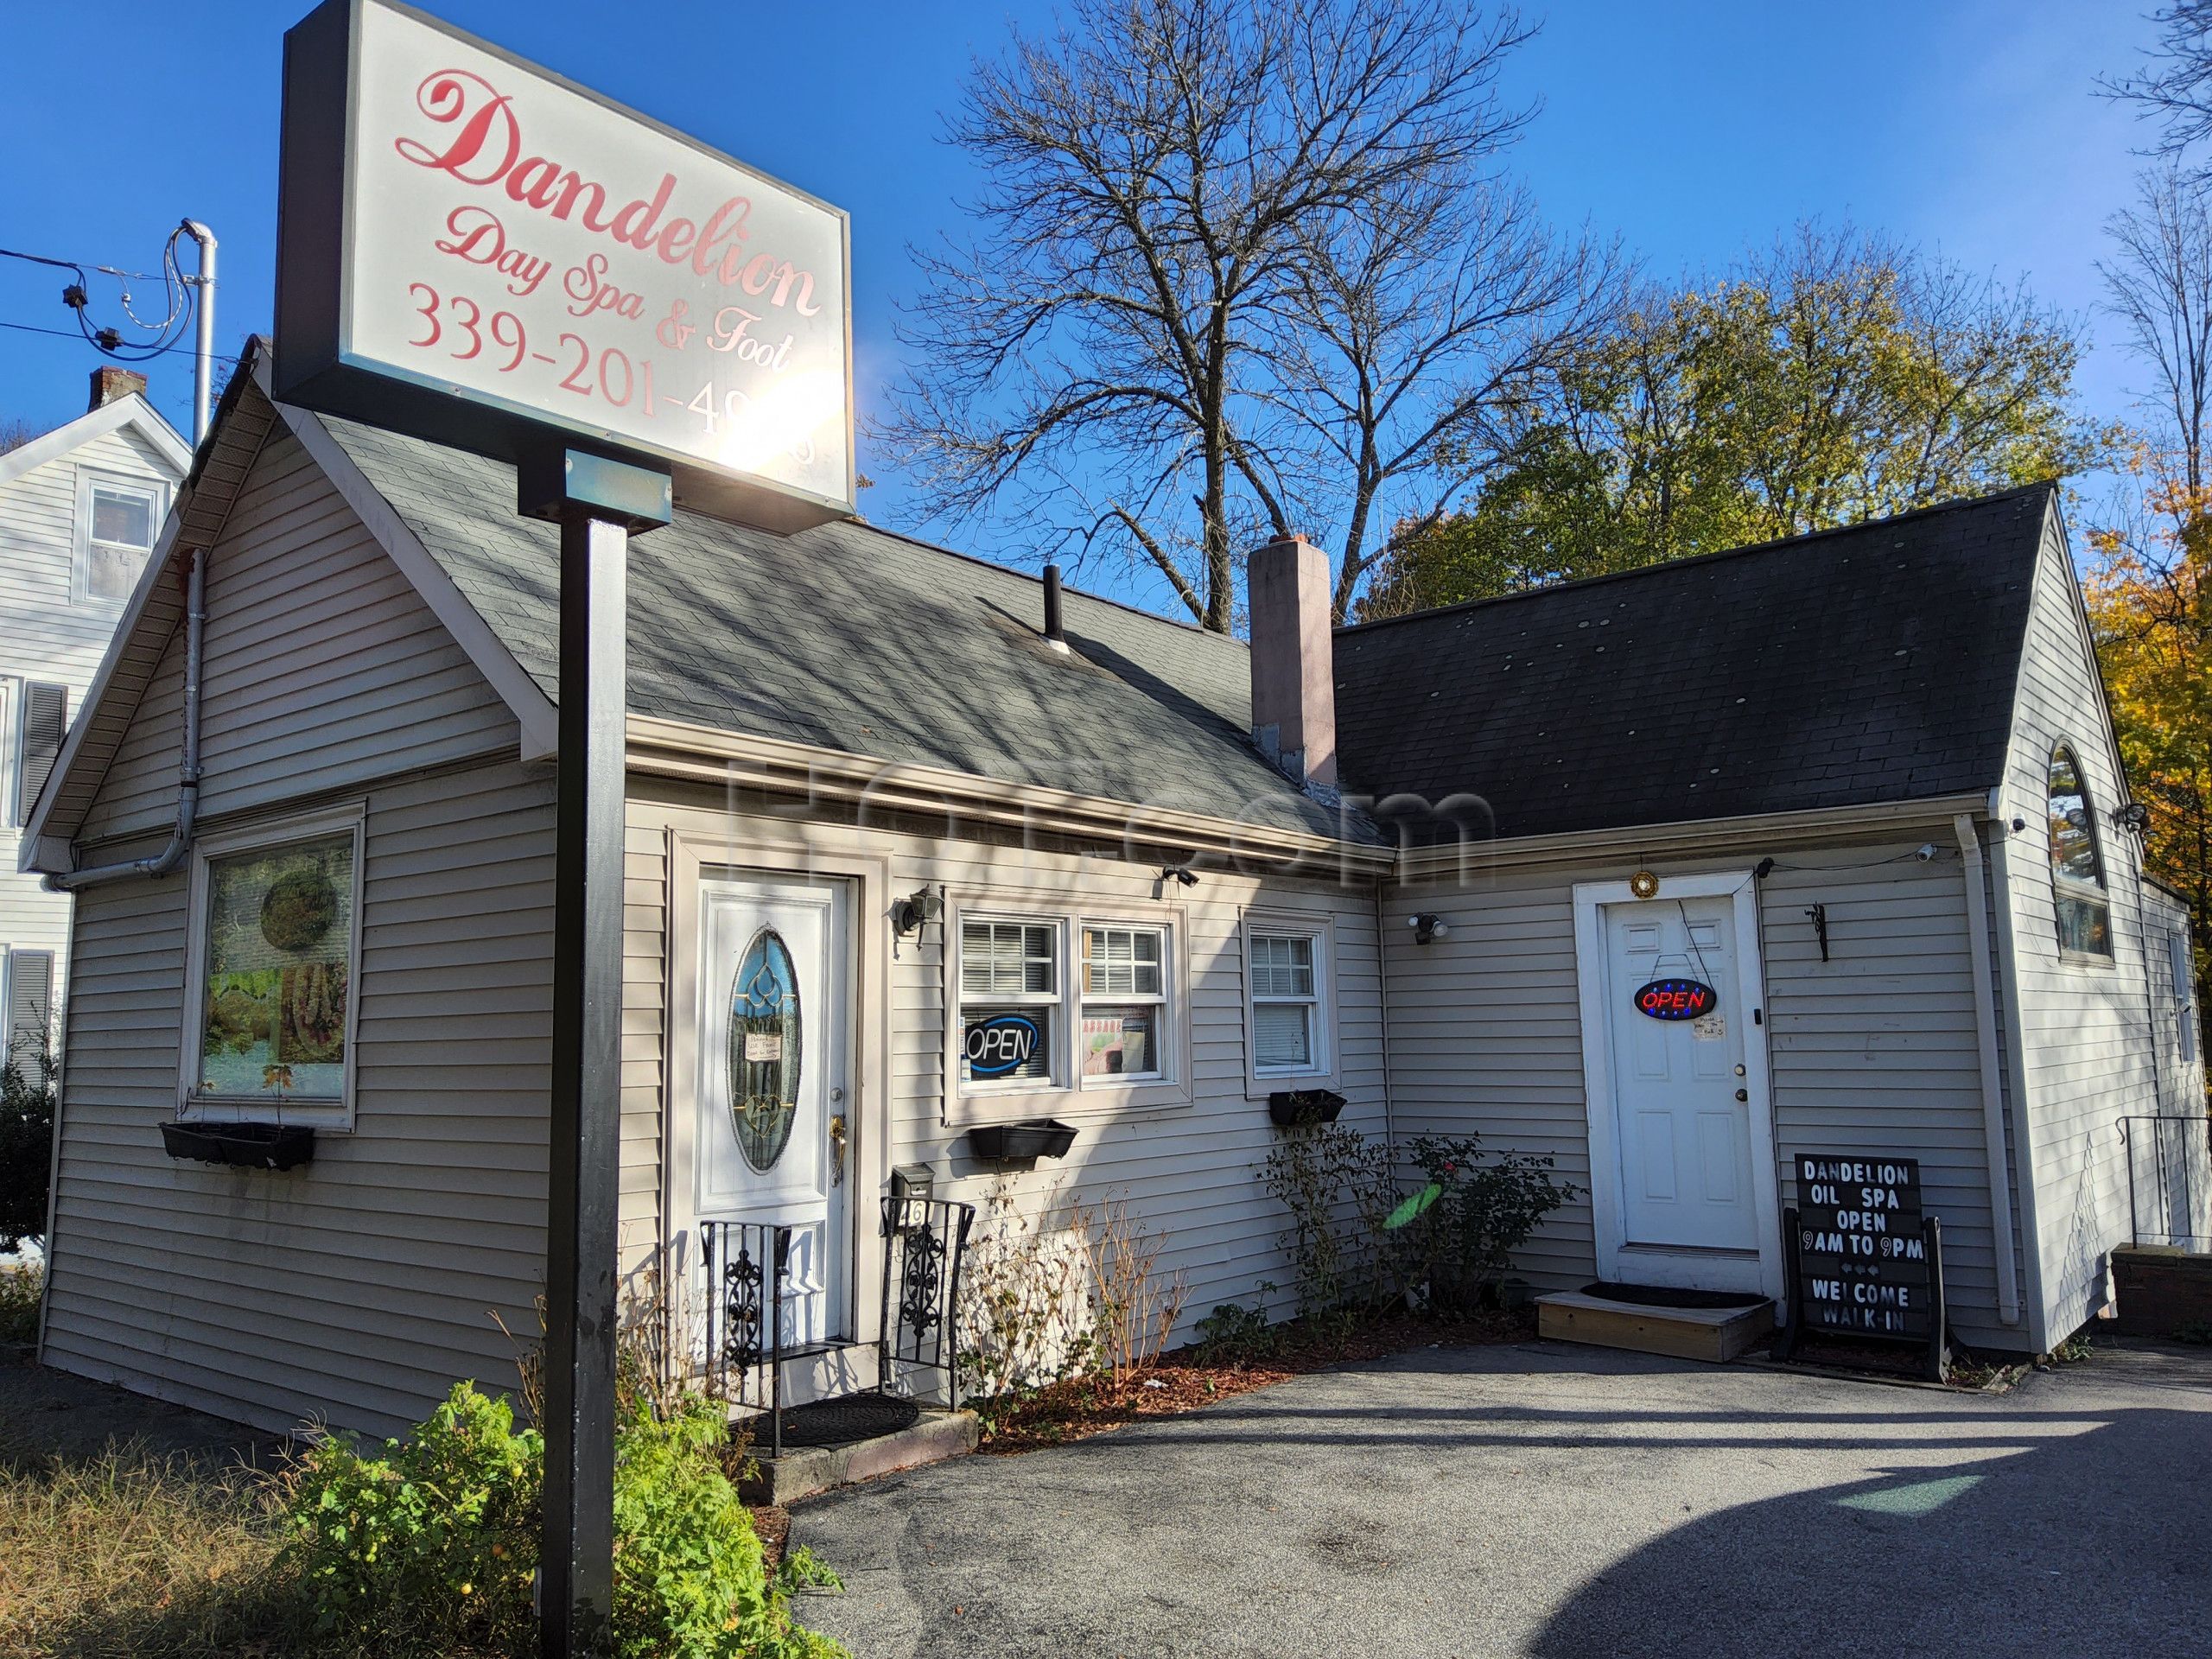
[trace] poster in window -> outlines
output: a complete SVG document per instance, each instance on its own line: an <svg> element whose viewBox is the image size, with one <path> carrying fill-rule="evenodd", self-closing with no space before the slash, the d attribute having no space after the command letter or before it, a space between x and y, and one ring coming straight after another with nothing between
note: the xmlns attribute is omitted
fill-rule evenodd
<svg viewBox="0 0 2212 1659"><path fill-rule="evenodd" d="M225 1097L334 1100L342 1097L350 983L353 840L350 833L208 861L207 928L200 1084L201 1093Z"/></svg>

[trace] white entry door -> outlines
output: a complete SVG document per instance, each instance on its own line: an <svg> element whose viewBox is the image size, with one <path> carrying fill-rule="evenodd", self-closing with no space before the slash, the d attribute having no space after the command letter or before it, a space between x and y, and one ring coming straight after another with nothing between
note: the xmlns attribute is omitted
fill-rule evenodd
<svg viewBox="0 0 2212 1659"><path fill-rule="evenodd" d="M850 1231L848 1217L849 894L842 883L709 879L701 881L699 991L689 1195L695 1220L785 1225L793 1229L782 1312L785 1349L843 1338L850 1335Z"/></svg>
<svg viewBox="0 0 2212 1659"><path fill-rule="evenodd" d="M1592 1206L1600 1276L1622 1281L1774 1294L1781 1290L1771 1131L1758 992L1754 897L1746 880L1732 891L1713 891L1725 878L1676 879L1677 893L1643 900L1580 889L1586 1071L1590 1083Z"/></svg>

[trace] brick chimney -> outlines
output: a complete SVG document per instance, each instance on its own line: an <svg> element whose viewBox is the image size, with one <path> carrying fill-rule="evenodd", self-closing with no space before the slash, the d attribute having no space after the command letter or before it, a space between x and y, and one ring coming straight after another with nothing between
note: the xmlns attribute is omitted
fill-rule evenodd
<svg viewBox="0 0 2212 1659"><path fill-rule="evenodd" d="M95 410L123 397L144 392L148 384L145 375L121 367L105 365L92 371L89 410Z"/></svg>
<svg viewBox="0 0 2212 1659"><path fill-rule="evenodd" d="M1260 750L1295 781L1333 786L1337 779L1330 572L1327 555L1300 536L1275 539L1249 556L1248 571L1253 738Z"/></svg>

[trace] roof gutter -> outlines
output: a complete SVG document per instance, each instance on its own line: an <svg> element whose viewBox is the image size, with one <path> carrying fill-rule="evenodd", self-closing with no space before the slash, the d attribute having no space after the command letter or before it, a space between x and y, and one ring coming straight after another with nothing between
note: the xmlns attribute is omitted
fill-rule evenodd
<svg viewBox="0 0 2212 1659"><path fill-rule="evenodd" d="M170 874L181 863L193 843L201 784L200 726L202 672L206 613L205 588L208 551L201 547L192 553L187 587L183 702L183 746L175 820L169 840L160 852L145 858L48 875L42 885L50 891L67 892L135 876L156 879Z"/></svg>

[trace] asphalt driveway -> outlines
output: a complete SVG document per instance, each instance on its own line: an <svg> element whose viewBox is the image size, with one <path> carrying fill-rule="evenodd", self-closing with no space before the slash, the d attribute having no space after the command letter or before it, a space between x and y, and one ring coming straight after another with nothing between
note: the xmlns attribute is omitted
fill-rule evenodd
<svg viewBox="0 0 2212 1659"><path fill-rule="evenodd" d="M2212 1350L2120 1348L1993 1397L1942 1393L1532 1344L1426 1351L1242 1396L1193 1415L1016 1458L972 1457L813 1501L796 1511L793 1535L844 1573L846 1593L808 1601L802 1616L870 1659L930 1656L1884 1656L2005 1652L2189 1659L2212 1654Z"/></svg>

